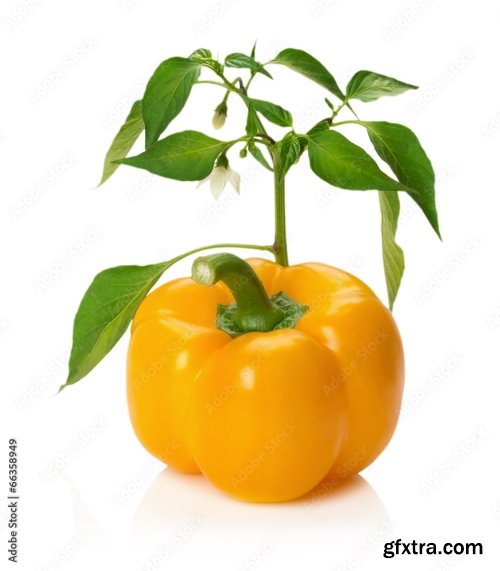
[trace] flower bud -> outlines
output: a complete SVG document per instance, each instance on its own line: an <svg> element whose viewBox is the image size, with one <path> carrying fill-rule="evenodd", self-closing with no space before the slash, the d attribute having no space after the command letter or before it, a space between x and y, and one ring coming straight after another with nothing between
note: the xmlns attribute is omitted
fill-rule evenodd
<svg viewBox="0 0 500 571"><path fill-rule="evenodd" d="M213 117L212 122L214 129L219 129L223 127L225 123L227 115L227 104L223 100L216 108Z"/></svg>

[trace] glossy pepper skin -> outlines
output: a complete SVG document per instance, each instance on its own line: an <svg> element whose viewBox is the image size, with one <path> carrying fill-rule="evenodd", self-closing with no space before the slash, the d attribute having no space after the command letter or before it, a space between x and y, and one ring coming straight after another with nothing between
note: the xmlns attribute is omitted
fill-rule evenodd
<svg viewBox="0 0 500 571"><path fill-rule="evenodd" d="M201 472L222 491L243 500L265 502L290 500L305 494L326 478L339 480L361 471L379 455L392 437L398 418L403 388L404 368L402 344L398 330L390 312L364 283L348 273L320 263L309 263L286 267L261 259L249 259L269 295L281 291L309 308L293 329L283 329L262 333L246 333L235 339L215 327L216 305L234 302L230 289L220 282L210 287L204 287L187 278L175 280L160 287L145 298L134 317L128 356L128 404L133 427L140 441L149 452L178 470L191 473Z"/></svg>

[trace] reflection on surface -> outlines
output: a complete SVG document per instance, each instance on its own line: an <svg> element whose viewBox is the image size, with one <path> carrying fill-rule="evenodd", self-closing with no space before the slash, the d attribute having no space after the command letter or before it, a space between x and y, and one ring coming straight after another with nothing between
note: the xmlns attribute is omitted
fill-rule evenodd
<svg viewBox="0 0 500 571"><path fill-rule="evenodd" d="M383 503L369 483L359 475L337 485L324 482L306 496L292 502L268 504L252 504L234 500L215 489L203 476L180 474L166 467L150 485L136 511L133 524L133 535L141 532L162 534L174 531L179 524L194 514L198 514L211 526L235 529L258 530L263 533L270 532L278 527L283 530L300 531L307 527L327 526L330 531L346 532L351 528L371 527L389 519Z"/></svg>
<svg viewBox="0 0 500 571"><path fill-rule="evenodd" d="M71 502L73 513L75 532L85 535L85 543L90 542L100 547L108 543L109 538L89 508L80 491L74 483L72 479L64 473L62 473L62 478L66 483L69 488L71 496Z"/></svg>

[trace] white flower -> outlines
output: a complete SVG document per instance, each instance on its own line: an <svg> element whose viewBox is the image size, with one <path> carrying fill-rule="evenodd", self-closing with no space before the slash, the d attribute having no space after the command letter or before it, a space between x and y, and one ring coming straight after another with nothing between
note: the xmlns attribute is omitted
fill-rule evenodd
<svg viewBox="0 0 500 571"><path fill-rule="evenodd" d="M240 190L240 175L228 166L216 166L208 177L199 182L198 187L202 185L204 182L209 181L212 194L216 199L220 196L225 187L228 182L231 184L238 194Z"/></svg>

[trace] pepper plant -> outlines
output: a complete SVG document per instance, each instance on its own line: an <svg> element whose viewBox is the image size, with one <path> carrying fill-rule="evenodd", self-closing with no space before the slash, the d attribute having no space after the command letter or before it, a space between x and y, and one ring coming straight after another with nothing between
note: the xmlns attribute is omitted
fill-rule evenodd
<svg viewBox="0 0 500 571"><path fill-rule="evenodd" d="M101 185L122 165L143 169L160 176L181 181L210 181L214 195L218 196L228 181L239 190L239 176L229 165L229 151L238 150L241 157L251 157L274 174L275 230L274 242L268 245L228 243L204 245L157 264L142 266L130 265L106 269L97 275L84 295L74 321L73 343L65 387L85 377L113 347L125 332L141 302L166 270L178 261L194 253L213 248L242 248L270 252L281 266L288 266L285 207L285 181L294 166L306 153L313 173L335 187L350 190L377 190L379 195L381 218L383 262L389 302L392 310L404 270L404 254L395 239L400 209L399 192L407 193L418 205L439 237L434 185L435 179L432 165L415 134L407 127L396 123L362 120L352 106L360 102L372 102L384 96L395 96L418 87L375 72L363 70L355 73L344 90L340 89L334 77L322 63L304 51L286 48L265 64L258 61L254 47L250 54L232 53L221 62L207 49L198 49L188 57L172 57L162 62L148 81L143 98L134 102L127 118L112 142L105 159ZM272 67L284 66L314 82L325 92L325 117L303 133L295 132L292 113L274 102L254 97L250 93L254 78L260 75L272 81ZM195 130L168 133L170 123L183 109L192 91L198 84L210 84L221 91L221 100L213 116L213 126L217 129L224 125L232 98L239 98L246 107L246 121L240 137L230 140L215 138ZM366 131L375 153L392 170L393 176L386 174L368 152L348 139L338 130L349 123ZM126 156L144 131L145 150L134 156ZM265 128L268 123L283 128L280 140L270 135Z"/></svg>

